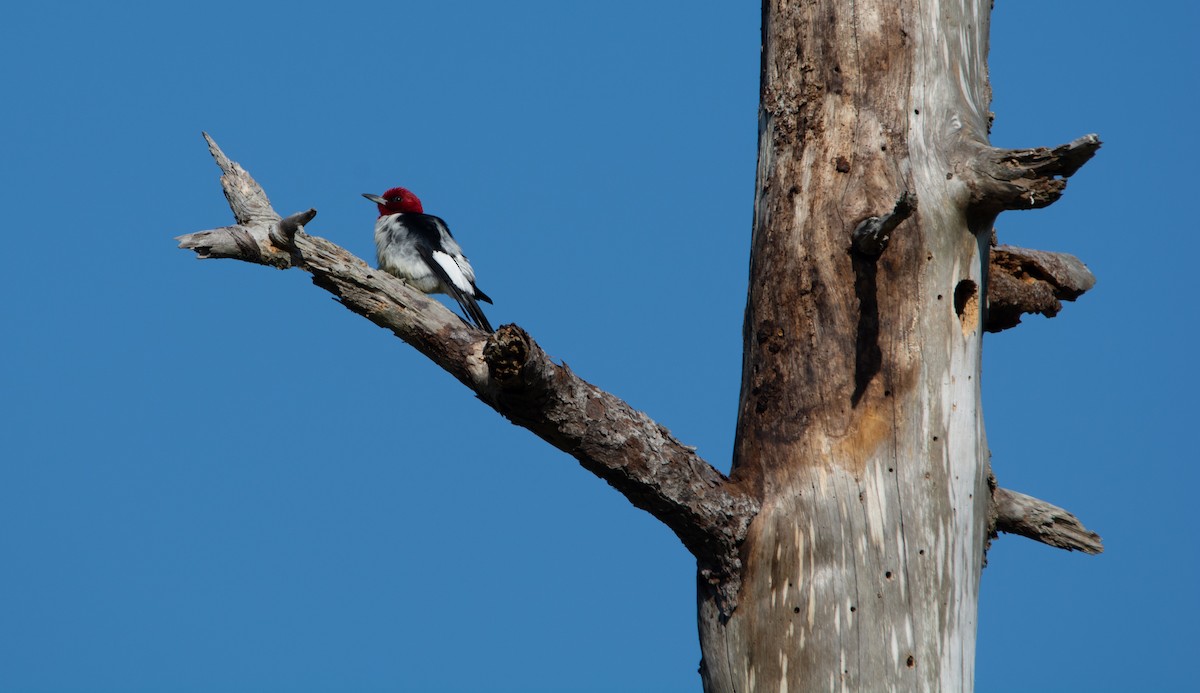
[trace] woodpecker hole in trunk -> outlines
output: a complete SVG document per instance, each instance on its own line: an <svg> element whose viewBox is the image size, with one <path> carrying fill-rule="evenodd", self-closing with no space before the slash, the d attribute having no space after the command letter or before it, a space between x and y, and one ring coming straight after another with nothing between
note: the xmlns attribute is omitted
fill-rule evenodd
<svg viewBox="0 0 1200 693"><path fill-rule="evenodd" d="M979 324L978 285L973 280L961 280L955 288L954 297L954 307L962 326L963 335L967 336L976 330Z"/></svg>

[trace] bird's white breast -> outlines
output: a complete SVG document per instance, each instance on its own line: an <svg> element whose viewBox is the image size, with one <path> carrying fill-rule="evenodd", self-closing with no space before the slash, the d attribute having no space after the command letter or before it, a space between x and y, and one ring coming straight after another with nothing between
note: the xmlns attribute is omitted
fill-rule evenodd
<svg viewBox="0 0 1200 693"><path fill-rule="evenodd" d="M438 278L428 266L418 252L415 238L392 217L382 217L377 220L374 236L377 250L377 260L380 268L406 281L415 288L425 293L445 293Z"/></svg>

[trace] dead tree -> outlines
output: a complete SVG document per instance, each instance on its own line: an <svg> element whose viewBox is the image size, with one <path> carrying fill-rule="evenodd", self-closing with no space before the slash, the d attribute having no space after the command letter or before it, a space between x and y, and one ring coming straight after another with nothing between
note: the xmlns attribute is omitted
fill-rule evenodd
<svg viewBox="0 0 1200 693"><path fill-rule="evenodd" d="M697 560L701 670L705 691L814 690L971 691L978 589L987 546L996 531L1016 533L1056 547L1097 553L1101 542L1066 510L995 485L979 406L982 334L1015 326L1026 312L1051 315L1093 285L1091 273L1072 256L994 245L992 224L1001 211L1045 207L1062 195L1066 181L1101 145L1094 134L1055 148L997 149L988 144L990 90L986 66L989 0L764 1L758 165L739 415L731 475L726 477L643 413L552 361L522 328L507 324L491 336L470 327L443 306L327 241L303 232L315 210L280 219L255 181L208 139L236 225L182 236L180 245L205 258L228 258L305 271L350 309L387 328L445 369L499 413L567 453L672 529Z"/></svg>

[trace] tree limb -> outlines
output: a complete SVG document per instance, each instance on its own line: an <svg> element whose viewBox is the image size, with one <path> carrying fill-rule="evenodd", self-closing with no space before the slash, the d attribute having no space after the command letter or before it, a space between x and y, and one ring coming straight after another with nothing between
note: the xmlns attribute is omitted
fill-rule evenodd
<svg viewBox="0 0 1200 693"><path fill-rule="evenodd" d="M988 309L984 328L990 332L997 332L1019 325L1022 314L1037 313L1053 318L1062 307L1061 301L1073 301L1095 285L1095 277L1081 260L1069 254L1035 250L1004 245L991 248L988 281Z"/></svg>
<svg viewBox="0 0 1200 693"><path fill-rule="evenodd" d="M1103 544L1099 535L1087 529L1072 513L1039 499L1003 488L996 488L993 493L995 513L995 530L1020 535L1057 548L1082 551L1089 554L1100 554L1103 550Z"/></svg>
<svg viewBox="0 0 1200 693"><path fill-rule="evenodd" d="M578 377L564 365L555 364L525 331L514 325L504 325L491 336L470 325L439 303L385 272L374 269L344 249L324 239L306 234L302 227L317 214L311 210L280 220L260 186L237 164L229 160L206 133L210 150L223 172L222 185L238 224L177 237L181 248L194 250L200 258L230 258L282 268L297 267L311 273L315 284L335 295L344 306L396 334L475 392L479 398L514 423L528 429L561 450L671 528L696 557L702 577L722 586L727 609L732 610L737 590L738 547L758 507L757 502L654 421L625 402Z"/></svg>

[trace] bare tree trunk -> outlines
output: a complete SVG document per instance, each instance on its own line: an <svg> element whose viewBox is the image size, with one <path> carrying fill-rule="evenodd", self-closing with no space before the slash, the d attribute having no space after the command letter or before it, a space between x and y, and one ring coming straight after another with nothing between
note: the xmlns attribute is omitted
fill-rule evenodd
<svg viewBox="0 0 1200 693"><path fill-rule="evenodd" d="M741 552L744 569L737 610L726 615L702 583L699 610L705 689L711 693L762 690L879 690L970 691L973 675L978 586L991 526L992 488L979 388L989 249L995 213L1014 206L1012 190L1000 189L988 164L1013 164L987 144L990 93L986 65L990 3L980 1L768 0L765 4L758 176L740 408L732 479L761 501ZM1061 181L1024 171L1016 184L1023 207L1046 205L1061 192ZM883 224L882 242L853 244L851 236L866 236Z"/></svg>
<svg viewBox="0 0 1200 693"><path fill-rule="evenodd" d="M674 531L697 559L701 673L706 691L968 691L972 690L978 587L988 541L995 531L1014 532L1056 547L1099 553L1101 541L1066 510L994 485L980 407L980 359L983 333L1015 326L1023 313L1053 314L1093 285L1087 267L1071 256L993 245L992 222L1003 210L1042 207L1058 199L1071 175L1100 147L1095 135L1052 149L999 150L988 145L989 101L986 60L990 3L984 0L764 0L759 153L742 386L732 473L728 479L654 421L552 361L521 328L508 324L490 336L462 322L437 303L329 242L304 232L315 210L281 219L258 184L209 139L237 224L179 238L202 258L229 258L310 272L316 284L427 355L503 415L563 450Z"/></svg>

